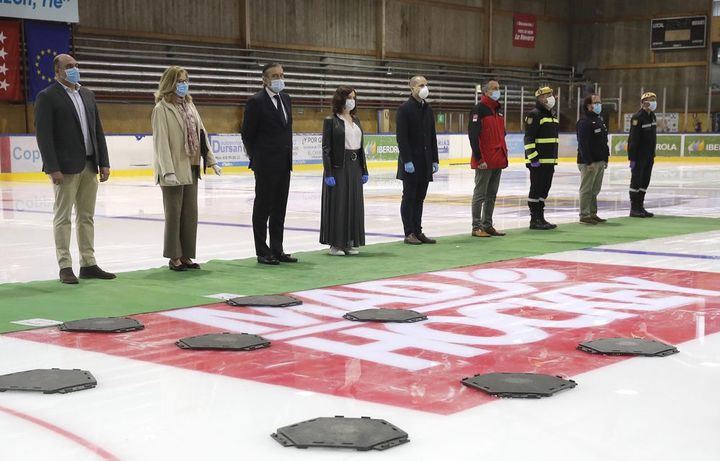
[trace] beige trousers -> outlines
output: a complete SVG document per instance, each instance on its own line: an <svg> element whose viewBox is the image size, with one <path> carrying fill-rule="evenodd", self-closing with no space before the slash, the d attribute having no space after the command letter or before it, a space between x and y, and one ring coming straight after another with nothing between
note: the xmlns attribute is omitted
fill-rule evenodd
<svg viewBox="0 0 720 461"><path fill-rule="evenodd" d="M80 267L87 267L96 264L94 253L94 218L98 184L98 176L94 162L88 161L83 172L76 174L65 174L63 183L59 185L54 185L54 213L53 228L58 264L61 269L72 267L72 260L69 248L70 244L72 228L71 219L73 208L75 208L77 241L80 255Z"/></svg>
<svg viewBox="0 0 720 461"><path fill-rule="evenodd" d="M602 161L592 163L592 170L588 169L588 165L584 164L577 164L581 174L581 181L579 193L580 199L580 218L584 218L597 216L597 197L601 190L603 177L607 163Z"/></svg>

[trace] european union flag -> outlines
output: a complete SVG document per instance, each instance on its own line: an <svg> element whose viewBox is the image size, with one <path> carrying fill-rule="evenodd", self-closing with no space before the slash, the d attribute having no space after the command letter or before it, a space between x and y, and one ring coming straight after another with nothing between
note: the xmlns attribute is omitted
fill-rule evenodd
<svg viewBox="0 0 720 461"><path fill-rule="evenodd" d="M37 94L53 82L55 74L53 64L54 57L59 54L70 53L70 26L63 23L25 20L25 32L27 52L29 101L35 101Z"/></svg>

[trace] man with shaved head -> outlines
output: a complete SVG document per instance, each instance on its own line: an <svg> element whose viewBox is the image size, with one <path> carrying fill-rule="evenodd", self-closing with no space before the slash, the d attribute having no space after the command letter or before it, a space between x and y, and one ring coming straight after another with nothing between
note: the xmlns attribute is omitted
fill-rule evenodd
<svg viewBox="0 0 720 461"><path fill-rule="evenodd" d="M404 229L405 243L415 245L437 243L434 239L427 237L422 230L422 218L423 206L429 183L439 168L437 140L434 113L426 100L429 94L428 83L424 76L413 76L409 82L411 94L408 100L400 106L397 113L396 136L399 149L397 179L403 180L403 192L401 206L401 215Z"/></svg>
<svg viewBox="0 0 720 461"><path fill-rule="evenodd" d="M502 170L508 166L508 152L505 137L505 123L502 107L499 101L501 93L498 81L491 79L484 85L484 93L480 101L471 111L468 126L468 135L472 152L471 161L471 168L475 170L475 184L472 200L472 236L479 237L504 236L504 232L497 231L493 225L493 214L496 197L499 187Z"/></svg>
<svg viewBox="0 0 720 461"><path fill-rule="evenodd" d="M68 284L78 284L78 279L73 272L71 255L69 250L72 224L70 218L75 207L77 239L80 256L80 278L113 279L115 275L104 271L96 264L94 252L94 217L98 183L107 181L110 174L109 158L103 129L93 92L80 85L80 74L77 61L69 54L60 54L54 58L55 82L39 93L35 103L35 122L37 143L43 160L43 170L52 180L55 200L53 225L57 259L60 269L59 277L61 282Z"/></svg>

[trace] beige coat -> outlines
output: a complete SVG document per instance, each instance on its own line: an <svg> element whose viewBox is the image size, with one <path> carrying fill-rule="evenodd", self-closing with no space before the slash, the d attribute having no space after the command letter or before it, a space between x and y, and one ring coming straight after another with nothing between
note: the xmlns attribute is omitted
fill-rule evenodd
<svg viewBox="0 0 720 461"><path fill-rule="evenodd" d="M174 173L181 185L189 185L193 183L191 167L191 159L185 151L186 127L180 111L173 105L161 99L154 108L152 115L152 126L154 149L153 165L156 183L162 186L170 186L165 180L165 175ZM187 107L193 111L196 117L198 130L198 139L201 139L200 130L205 130L208 150L207 159L207 167L215 165L216 161L209 144L208 136L198 112L193 103L189 102Z"/></svg>

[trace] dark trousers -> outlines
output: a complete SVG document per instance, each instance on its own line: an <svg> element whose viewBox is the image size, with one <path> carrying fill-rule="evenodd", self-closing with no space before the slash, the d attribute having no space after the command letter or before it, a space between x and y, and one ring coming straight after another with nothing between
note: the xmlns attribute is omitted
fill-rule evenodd
<svg viewBox="0 0 720 461"><path fill-rule="evenodd" d="M534 202L544 202L547 197L552 184L555 166L551 164L542 164L538 167L530 167L530 189L528 197L529 201Z"/></svg>
<svg viewBox="0 0 720 461"><path fill-rule="evenodd" d="M406 236L413 234L417 235L422 232L422 220L423 206L429 184L429 181L426 174L417 171L413 174L405 174L403 181L403 192L401 204L401 214L404 230Z"/></svg>
<svg viewBox="0 0 720 461"><path fill-rule="evenodd" d="M255 172L255 197L252 216L254 239L257 256L277 256L283 253L283 241L284 227L290 180L290 170L285 171ZM269 231L270 243L269 248L266 242L269 221Z"/></svg>
<svg viewBox="0 0 720 461"><path fill-rule="evenodd" d="M630 192L646 192L649 185L654 164L654 158L636 161L635 168L633 168L631 173Z"/></svg>
<svg viewBox="0 0 720 461"><path fill-rule="evenodd" d="M192 166L193 183L188 185L172 186L161 186L165 220L163 257L172 259L180 257L195 258L198 220L198 188L199 166Z"/></svg>

